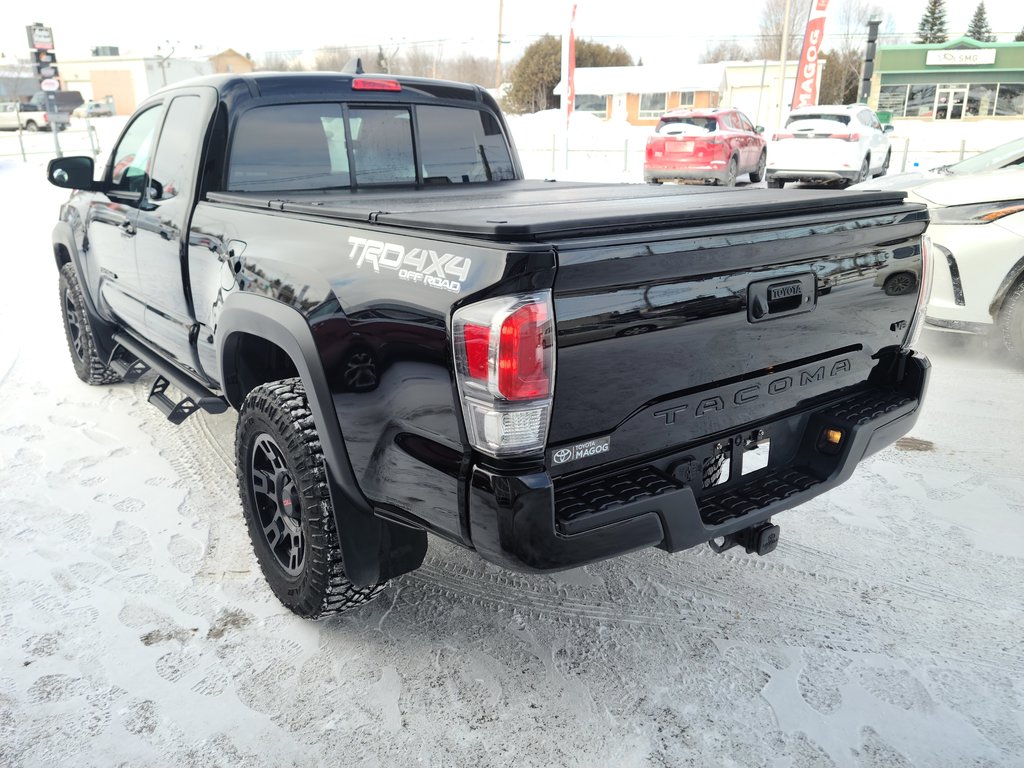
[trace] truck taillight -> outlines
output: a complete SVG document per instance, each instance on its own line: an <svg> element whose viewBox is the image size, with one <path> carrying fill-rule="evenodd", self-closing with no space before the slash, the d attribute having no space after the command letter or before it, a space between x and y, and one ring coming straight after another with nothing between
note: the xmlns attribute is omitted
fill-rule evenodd
<svg viewBox="0 0 1024 768"><path fill-rule="evenodd" d="M923 328L927 310L927 305L931 294L934 271L932 262L934 245L926 234L922 239L922 264L917 305L912 323L904 344L905 347L912 347L917 344Z"/></svg>
<svg viewBox="0 0 1024 768"><path fill-rule="evenodd" d="M460 308L453 316L453 336L457 378L469 440L476 449L496 457L519 455L542 451L546 444L554 381L554 324L550 292L496 298Z"/></svg>
<svg viewBox="0 0 1024 768"><path fill-rule="evenodd" d="M856 133L849 133L845 134L841 133L834 133L829 136L830 139L834 139L841 140L849 142L859 142L860 138L860 135Z"/></svg>

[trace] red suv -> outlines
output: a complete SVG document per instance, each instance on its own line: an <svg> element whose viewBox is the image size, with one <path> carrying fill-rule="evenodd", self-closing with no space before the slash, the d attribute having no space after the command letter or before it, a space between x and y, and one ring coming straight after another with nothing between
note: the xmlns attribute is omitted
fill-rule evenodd
<svg viewBox="0 0 1024 768"><path fill-rule="evenodd" d="M766 163L766 142L762 134L763 126L754 127L746 116L736 109L679 109L667 113L660 119L655 134L647 139L644 173L645 182L660 183L666 180L696 180L728 186L734 186L738 176L748 172L751 182L760 182L764 176Z"/></svg>

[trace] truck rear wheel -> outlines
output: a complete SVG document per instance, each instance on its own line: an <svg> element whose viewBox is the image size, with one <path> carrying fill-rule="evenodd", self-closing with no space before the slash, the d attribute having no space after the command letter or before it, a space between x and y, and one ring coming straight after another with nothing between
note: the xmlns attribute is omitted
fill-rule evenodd
<svg viewBox="0 0 1024 768"><path fill-rule="evenodd" d="M83 293L74 265L69 262L61 267L59 282L59 296L64 327L69 350L77 376L83 381L91 385L100 385L116 383L122 380L120 375L108 369L106 362L98 356L92 331L86 311Z"/></svg>
<svg viewBox="0 0 1024 768"><path fill-rule="evenodd" d="M336 615L371 601L384 589L386 581L360 589L348 580L337 535L321 446L301 380L294 378L261 385L250 392L241 406L236 434L236 467L242 506L256 558L273 592L286 607L303 617L313 619Z"/></svg>
<svg viewBox="0 0 1024 768"><path fill-rule="evenodd" d="M1024 279L1022 279L1012 289L1004 302L999 315L999 324L1004 343L1008 351L1015 355L1019 362L1024 362Z"/></svg>

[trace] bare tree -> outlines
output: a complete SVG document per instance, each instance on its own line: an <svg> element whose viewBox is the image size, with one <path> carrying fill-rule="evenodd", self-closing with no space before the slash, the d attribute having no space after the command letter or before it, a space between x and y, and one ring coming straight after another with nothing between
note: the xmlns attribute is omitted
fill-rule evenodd
<svg viewBox="0 0 1024 768"><path fill-rule="evenodd" d="M779 60L780 55L786 0L765 0L760 23L760 35L755 39L752 51L755 59ZM813 0L791 0L787 49L787 59L796 59L800 55L804 33Z"/></svg>
<svg viewBox="0 0 1024 768"><path fill-rule="evenodd" d="M282 72L293 71L302 71L306 69L305 65L301 61L296 54L281 52L268 52L258 59L254 68L258 71L278 71Z"/></svg>
<svg viewBox="0 0 1024 768"><path fill-rule="evenodd" d="M395 65L394 73L411 76L426 77L435 77L438 72L438 56L435 52L420 46L415 46L405 51Z"/></svg>
<svg viewBox="0 0 1024 768"><path fill-rule="evenodd" d="M326 47L319 50L316 55L314 65L314 69L322 71L342 71L345 65L353 56L351 50L345 47Z"/></svg>
<svg viewBox="0 0 1024 768"><path fill-rule="evenodd" d="M868 0L846 0L837 6L826 22L825 41L830 49L822 55L827 60L823 69L819 102L834 104L855 103L859 96L868 21L873 18L883 19L883 27L894 29L894 22L891 15L886 14L881 6L873 4Z"/></svg>
<svg viewBox="0 0 1024 768"><path fill-rule="evenodd" d="M496 63L494 58L476 57L465 53L451 61L445 61L441 70L444 78L461 82L472 83L487 87L493 86L494 74Z"/></svg>
<svg viewBox="0 0 1024 768"><path fill-rule="evenodd" d="M714 63L726 61L750 61L753 57L752 52L735 40L725 40L714 43L713 45L709 43L705 51L699 58L700 63Z"/></svg>

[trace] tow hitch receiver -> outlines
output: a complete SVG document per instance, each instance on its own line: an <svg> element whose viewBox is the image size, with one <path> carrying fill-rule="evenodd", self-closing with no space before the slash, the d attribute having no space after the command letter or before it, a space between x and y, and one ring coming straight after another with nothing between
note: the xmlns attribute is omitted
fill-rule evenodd
<svg viewBox="0 0 1024 768"><path fill-rule="evenodd" d="M726 536L713 539L708 542L711 549L717 553L722 553L736 546L743 546L748 554L767 555L776 549L780 534L780 527L769 520Z"/></svg>

